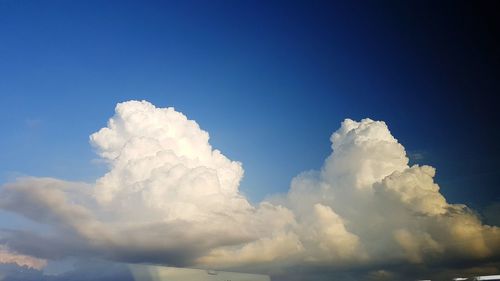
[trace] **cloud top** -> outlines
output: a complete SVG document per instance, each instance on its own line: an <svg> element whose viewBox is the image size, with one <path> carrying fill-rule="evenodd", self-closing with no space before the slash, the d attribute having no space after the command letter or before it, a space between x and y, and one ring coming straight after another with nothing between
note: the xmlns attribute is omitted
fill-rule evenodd
<svg viewBox="0 0 500 281"><path fill-rule="evenodd" d="M213 149L209 143L209 134L201 129L198 124L173 108L157 108L147 102L133 101L116 105L116 114L108 122L108 126L90 136L91 143L96 147L99 155L109 162L111 170L97 181L96 196L100 203L108 204L114 201L122 203L128 198L141 196L141 202L148 207L165 211L169 219L183 218L190 219L206 214L209 207L214 207L216 203L223 204L221 208L228 208L225 204L238 197L238 186L243 174L241 163L229 160L219 151Z"/></svg>

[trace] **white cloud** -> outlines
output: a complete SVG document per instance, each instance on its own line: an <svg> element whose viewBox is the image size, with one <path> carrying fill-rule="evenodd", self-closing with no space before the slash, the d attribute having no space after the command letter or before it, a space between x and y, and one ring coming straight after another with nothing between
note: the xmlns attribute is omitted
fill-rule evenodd
<svg viewBox="0 0 500 281"><path fill-rule="evenodd" d="M238 193L238 186L243 174L241 163L230 160L210 146L208 133L200 129L197 123L171 108L157 108L146 102L131 101L117 105L115 116L109 120L108 126L91 135L91 142L97 149L100 156L108 160L111 170L97 181L95 194L98 201L104 204L116 203L122 206L127 203L139 203L146 207L160 212L163 219L172 220L179 218L190 220L200 218L207 214L206 209L219 206L220 211L227 212L236 209L251 207ZM137 199L141 202L132 202Z"/></svg>
<svg viewBox="0 0 500 281"><path fill-rule="evenodd" d="M100 156L107 161L110 170L93 184L75 183L46 178L26 178L4 185L0 202L2 208L52 226L54 232L51 237L34 236L33 241L52 241L59 239L72 242L53 250L62 255L95 255L119 261L149 262L207 267L258 269L273 272L299 265L304 266L339 268L373 267L397 263L423 264L458 259L495 258L495 253L500 251L500 231L498 227L483 225L477 215L465 206L447 203L434 180L435 169L428 166L409 166L405 149L391 134L386 123L367 119L358 122L346 119L331 138L333 152L326 160L321 170L302 173L293 179L288 193L253 206L238 190L243 171L241 163L229 159L210 146L208 133L200 129L197 123L171 108L158 108L147 102L130 101L116 105L116 112L106 127L91 135L90 140ZM3 240L26 253L43 257L47 252L32 244L28 245L14 235L5 234Z"/></svg>

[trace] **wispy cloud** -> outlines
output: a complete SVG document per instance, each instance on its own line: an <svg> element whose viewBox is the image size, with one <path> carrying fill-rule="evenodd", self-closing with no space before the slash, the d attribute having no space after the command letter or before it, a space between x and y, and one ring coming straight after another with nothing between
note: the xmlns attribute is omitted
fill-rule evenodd
<svg viewBox="0 0 500 281"><path fill-rule="evenodd" d="M19 254L8 250L5 246L0 246L0 264L15 264L19 266L24 267L36 269L40 269L47 265L47 260L36 258L31 256Z"/></svg>
<svg viewBox="0 0 500 281"><path fill-rule="evenodd" d="M42 120L37 118L26 118L24 121L25 126L30 129L35 129L39 127L43 124Z"/></svg>

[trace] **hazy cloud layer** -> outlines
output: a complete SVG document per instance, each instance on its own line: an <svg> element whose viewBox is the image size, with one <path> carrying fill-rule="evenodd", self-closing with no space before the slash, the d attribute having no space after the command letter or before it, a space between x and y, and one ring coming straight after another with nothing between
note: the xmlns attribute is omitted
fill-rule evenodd
<svg viewBox="0 0 500 281"><path fill-rule="evenodd" d="M347 118L331 137L333 152L325 161L320 171L305 172L295 177L287 194L269 199L254 207L237 189L244 172L241 163L232 161L210 146L208 133L200 129L197 123L171 108L158 108L147 102L130 101L117 105L115 115L108 121L108 125L90 136L91 143L109 166L109 172L91 184L70 182L49 178L23 178L3 186L0 207L49 226L53 232L46 234L3 232L0 237L4 249L43 259L56 259L68 256L97 256L116 261L143 262L268 272L278 275L298 265L305 272L320 272L326 268L340 271L361 269L371 273L370 278L397 276L397 272L378 270L400 264L426 266L456 261L496 260L500 251L500 232L499 227L484 225L476 213L463 205L447 203L434 180L435 169L429 166L408 166L408 158L403 146L392 136L385 123L366 119L357 122Z"/></svg>
<svg viewBox="0 0 500 281"><path fill-rule="evenodd" d="M40 259L33 257L25 255L15 253L11 252L4 247L0 247L0 264L15 264L19 266L24 267L36 269L42 269L45 265L46 267L47 262L46 260Z"/></svg>

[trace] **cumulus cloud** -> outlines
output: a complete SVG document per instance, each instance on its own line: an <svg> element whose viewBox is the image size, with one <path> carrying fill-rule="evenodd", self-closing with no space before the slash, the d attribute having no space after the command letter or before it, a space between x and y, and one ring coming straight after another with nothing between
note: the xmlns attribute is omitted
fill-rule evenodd
<svg viewBox="0 0 500 281"><path fill-rule="evenodd" d="M460 204L449 204L439 191L439 187L434 181L435 169L429 166L408 166L408 160L403 146L392 136L385 123L367 119L357 122L347 119L342 124L341 128L331 135L333 153L326 159L321 171L304 173L293 179L290 190L287 195L275 200L274 204L280 204L293 213L295 221L291 231L297 235L296 242L302 246L300 254L291 264L325 265L341 267L356 265L367 265L404 262L416 264L421 264L459 258L464 259L486 258L494 256L500 249L500 231L498 227L483 225L475 212ZM270 238L266 237L245 245L240 253L247 257L249 245L258 245ZM227 255L237 260L239 253L234 250ZM259 256L260 249L256 248L254 256Z"/></svg>
<svg viewBox="0 0 500 281"><path fill-rule="evenodd" d="M409 166L405 149L392 135L384 122L365 119L358 122L347 118L331 136L332 150L320 170L301 173L292 180L289 193L263 201L254 207L238 190L243 174L242 164L231 160L210 145L208 134L194 121L172 108L158 108L145 101L130 101L117 105L115 114L105 127L90 136L90 142L109 167L109 171L94 183L78 183L49 178L24 178L3 186L0 207L51 227L52 232L44 235L25 233L30 242L11 231L4 231L0 237L2 242L20 253L50 259L68 256L98 256L117 261L144 262L217 268L235 268L264 271L279 274L282 270L298 267L346 269L369 268L372 276L397 276L378 268L401 263L423 265L454 260L497 259L500 251L500 228L483 224L477 214L464 205L447 203L434 180L435 169L429 166ZM55 245L50 252L39 245Z"/></svg>

